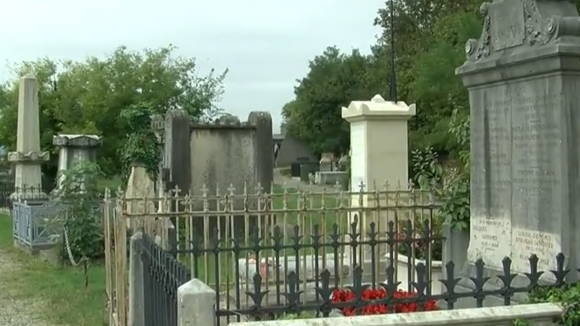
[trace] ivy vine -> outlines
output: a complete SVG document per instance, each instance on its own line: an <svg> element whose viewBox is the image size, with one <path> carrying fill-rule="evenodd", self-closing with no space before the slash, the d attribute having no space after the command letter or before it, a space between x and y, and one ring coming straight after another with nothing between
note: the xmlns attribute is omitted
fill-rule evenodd
<svg viewBox="0 0 580 326"><path fill-rule="evenodd" d="M161 160L159 149L159 143L155 134L151 126L151 110L145 105L134 105L121 112L121 118L126 124L129 131L124 146L121 148L120 155L122 166L122 174L121 172L122 185L126 185L133 165L138 164L144 166L152 180L157 180L158 171Z"/></svg>

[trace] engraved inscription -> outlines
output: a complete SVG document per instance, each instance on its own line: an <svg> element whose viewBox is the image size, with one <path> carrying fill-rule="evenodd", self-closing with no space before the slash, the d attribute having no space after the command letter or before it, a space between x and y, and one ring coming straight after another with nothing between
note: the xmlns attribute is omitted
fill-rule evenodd
<svg viewBox="0 0 580 326"><path fill-rule="evenodd" d="M525 25L523 7L520 1L504 1L502 2L493 3L490 9L491 20L490 29L490 36L492 45L495 51L497 51L521 45L524 43L525 35Z"/></svg>
<svg viewBox="0 0 580 326"><path fill-rule="evenodd" d="M540 270L549 270L555 268L555 257L560 250L560 243L559 239L556 235L543 232L519 229L514 229L512 232L512 255L514 259L515 265L518 269L523 270L529 268L529 258L531 254L536 254L539 259L538 266Z"/></svg>
<svg viewBox="0 0 580 326"><path fill-rule="evenodd" d="M555 255L561 251L560 236L562 230L563 206L563 160L567 151L561 142L565 131L560 127L564 100L562 94L541 92L550 81L539 80L522 82L476 90L471 94L473 103L472 112L480 109L479 116L484 121L472 129L472 162L476 162L477 170L472 170L471 223L471 239L468 255L470 260L483 258L489 266L501 268L501 259L506 256L512 256L514 270L529 271L529 255L536 254L543 269L553 269Z"/></svg>
<svg viewBox="0 0 580 326"><path fill-rule="evenodd" d="M481 258L485 261L488 266L496 268L501 268L501 260L510 250L510 238L511 227L509 219L495 218L487 218L483 216L472 216L470 234L471 236L468 251L468 259L471 261Z"/></svg>

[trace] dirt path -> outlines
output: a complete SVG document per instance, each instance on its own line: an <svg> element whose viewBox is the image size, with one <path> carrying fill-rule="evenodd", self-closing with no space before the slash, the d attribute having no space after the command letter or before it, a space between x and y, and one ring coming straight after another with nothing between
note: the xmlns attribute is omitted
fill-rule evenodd
<svg viewBox="0 0 580 326"><path fill-rule="evenodd" d="M43 321L40 313L39 313L42 302L33 298L19 298L15 295L14 288L14 284L11 284L9 275L23 268L18 262L14 260L11 254L5 250L0 249L0 325L5 326L57 326Z"/></svg>

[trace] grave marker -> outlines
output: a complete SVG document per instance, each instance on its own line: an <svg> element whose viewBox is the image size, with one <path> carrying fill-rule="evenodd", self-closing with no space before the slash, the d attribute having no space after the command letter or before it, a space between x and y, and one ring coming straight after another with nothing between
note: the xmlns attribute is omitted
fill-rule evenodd
<svg viewBox="0 0 580 326"><path fill-rule="evenodd" d="M11 195L11 199L15 200L22 199L44 199L48 196L41 191L42 187L41 163L49 160L49 152L41 151L40 146L39 114L38 91L38 83L36 77L30 74L28 74L21 78L19 88L18 116L17 125L17 138L16 151L8 153L8 162L15 162L15 185L16 191Z"/></svg>
<svg viewBox="0 0 580 326"><path fill-rule="evenodd" d="M568 1L505 0L482 4L482 12L486 15L480 40L471 40L466 44L467 62L457 70L469 92L471 115L471 224L468 260L471 265L477 258L483 258L487 266L498 271L502 269L501 260L506 256L511 256L513 269L520 272L529 272L529 256L533 253L539 257L539 270L555 269L555 255L561 251L567 256L572 267L576 267L579 252L578 241L580 237L579 173L580 155L580 94L577 89L580 84L580 46L580 23L575 6ZM552 16L564 12L567 16Z"/></svg>

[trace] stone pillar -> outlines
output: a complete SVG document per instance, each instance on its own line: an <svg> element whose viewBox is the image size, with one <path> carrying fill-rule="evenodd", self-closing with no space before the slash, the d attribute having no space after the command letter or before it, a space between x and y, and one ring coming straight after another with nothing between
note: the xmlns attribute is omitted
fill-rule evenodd
<svg viewBox="0 0 580 326"><path fill-rule="evenodd" d="M143 239L142 241L143 233L140 231L130 237L129 270L129 296L128 319L128 325L135 326L145 326L144 299L144 270L143 261L141 257L142 253Z"/></svg>
<svg viewBox="0 0 580 326"><path fill-rule="evenodd" d="M482 257L491 275L503 269L502 259L507 256L512 258L512 273L530 272L528 257L535 253L539 259L538 270L546 271L545 277L551 276L548 270L556 269L556 255L561 251L567 258L566 265L573 270L578 267L580 232L580 208L578 204L580 147L580 94L577 89L580 84L580 20L576 6L569 1L506 0L483 4L481 9L485 19L481 38L469 40L465 46L467 62L456 70L468 90L471 116L471 197L470 238L467 267L475 274L473 262ZM567 275L575 279L578 273L572 272Z"/></svg>
<svg viewBox="0 0 580 326"><path fill-rule="evenodd" d="M383 188L386 181L393 187L400 184L402 189L407 189L408 175L408 120L415 115L415 105L408 106L403 102L396 102L385 101L380 95L376 95L371 101L352 101L348 108L342 108L342 117L350 123L351 154L350 158L351 172L351 186L354 192L360 190L359 186L364 185L364 190L372 190L374 182L379 187Z"/></svg>
<svg viewBox="0 0 580 326"><path fill-rule="evenodd" d="M42 183L41 164L49 159L49 152L41 151L40 146L39 106L38 99L38 81L33 75L29 74L20 79L18 110L17 135L17 140L16 151L8 153L8 161L15 163L15 186L16 190L11 196L11 200L28 199L44 199L48 197L42 190Z"/></svg>
<svg viewBox="0 0 580 326"><path fill-rule="evenodd" d="M96 153L97 149L101 144L102 136L92 135L60 134L53 137L53 145L59 147L59 156L58 169L59 173L69 169L77 163L87 161L92 162L96 162ZM60 188L63 179L59 177L57 188Z"/></svg>
<svg viewBox="0 0 580 326"><path fill-rule="evenodd" d="M376 189L385 191L385 182L392 186L393 191L398 184L402 189L407 190L408 170L408 120L415 115L415 105L408 106L403 102L396 102L385 101L380 95L376 95L369 101L352 101L348 108L342 108L342 117L350 123L351 153L350 161L351 177L350 183L352 192L351 207L367 207L376 205L376 200L362 192L370 192ZM362 212L351 212L349 216L349 222L358 221L359 230L360 234L367 234L369 225L374 221L377 226L377 231L383 234L387 229L387 224L384 215L380 216L373 214L367 216ZM367 258L370 253L362 250L362 245L357 255L363 263L371 261ZM394 206L394 202L387 203L384 194L381 198L381 206L389 205ZM375 252L375 262L385 254L381 252ZM387 219L394 219L394 215L388 215Z"/></svg>
<svg viewBox="0 0 580 326"><path fill-rule="evenodd" d="M201 280L195 278L180 286L177 291L177 299L178 305L177 309L178 321L177 325L182 326L205 325L216 325L216 319L215 313L216 305L216 293L212 288L201 281Z"/></svg>

